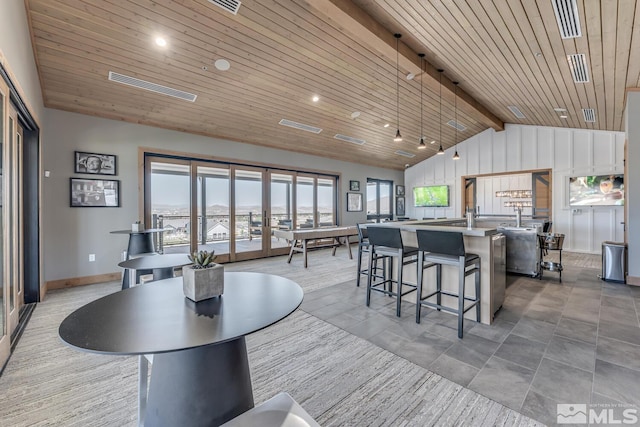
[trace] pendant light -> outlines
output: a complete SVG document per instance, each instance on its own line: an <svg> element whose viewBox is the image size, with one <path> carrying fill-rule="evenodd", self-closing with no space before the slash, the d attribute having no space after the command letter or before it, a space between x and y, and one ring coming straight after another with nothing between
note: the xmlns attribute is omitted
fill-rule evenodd
<svg viewBox="0 0 640 427"><path fill-rule="evenodd" d="M439 91L439 99L440 103L439 108L440 109L439 116L439 137L440 143L437 155L441 155L444 154L444 150L442 144L442 74L444 70L440 69L438 69L439 75L439 82L440 86Z"/></svg>
<svg viewBox="0 0 640 427"><path fill-rule="evenodd" d="M424 71L423 67L424 59L425 54L421 53L417 55L420 57L420 66L422 73L421 75L420 92L420 137L418 147L418 149L426 149L426 145L424 140L423 127L423 87Z"/></svg>
<svg viewBox="0 0 640 427"><path fill-rule="evenodd" d="M457 151L457 135L458 131L457 112L457 88L458 82L452 82L454 85L454 99L455 121L455 148L456 146L455 152L453 156L453 160L458 160L461 158L460 157Z"/></svg>
<svg viewBox="0 0 640 427"><path fill-rule="evenodd" d="M398 77L399 71L399 40L402 34L397 33L393 35L396 39L396 75L397 97L397 106L396 104L397 112L397 130L396 134L394 138L394 142L402 142L402 138L399 127L399 75Z"/></svg>

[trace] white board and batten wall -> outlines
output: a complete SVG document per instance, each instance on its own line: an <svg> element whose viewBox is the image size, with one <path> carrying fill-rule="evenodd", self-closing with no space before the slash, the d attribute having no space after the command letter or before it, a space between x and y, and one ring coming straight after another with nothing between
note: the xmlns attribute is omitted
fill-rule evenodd
<svg viewBox="0 0 640 427"><path fill-rule="evenodd" d="M434 156L406 170L405 175L407 216L412 218L435 217L460 217L462 210L462 176L509 173L545 169L552 169L553 217L553 231L565 234L564 249L584 253L600 253L602 241L615 241L620 242L624 240L624 206L582 206L578 209L569 207L569 176L624 174L624 149L625 133L619 132L506 124L504 131L499 132L489 129L458 144L457 149L461 158L455 162L452 158L454 149L448 149L444 155ZM448 184L450 192L450 206L446 208L414 208L413 195L413 186ZM485 178L482 195L478 184L477 199L489 200L495 198L494 178L489 186ZM489 214L487 202L485 209L481 206L481 213ZM524 210L523 214L530 214L530 210ZM497 214L507 214L502 210ZM511 208L501 208L509 210L514 214Z"/></svg>

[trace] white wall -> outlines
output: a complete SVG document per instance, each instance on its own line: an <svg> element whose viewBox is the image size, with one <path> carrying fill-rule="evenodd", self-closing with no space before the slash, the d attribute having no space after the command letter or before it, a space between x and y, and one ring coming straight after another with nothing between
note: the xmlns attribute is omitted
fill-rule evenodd
<svg viewBox="0 0 640 427"><path fill-rule="evenodd" d="M359 180L363 194L366 187L367 177L391 180L396 184L403 184L403 171L385 169L223 140L50 109L45 109L46 132L43 136L44 155L43 168L51 172L51 176L43 181L44 199L43 225L46 237L44 244L45 280L55 280L114 272L122 251L127 246L126 236L108 234L111 230L128 229L133 222L140 217L138 210L138 189L142 183L138 182L138 147L151 147L185 153L189 153L277 165L299 169L328 171L341 174L340 191L340 224L349 225L366 221L366 212L346 212L345 203L350 180ZM113 154L117 155L117 179L121 180L122 208L69 208L69 177L88 177L74 174L73 159L75 150ZM96 254L96 261L88 263L88 253Z"/></svg>
<svg viewBox="0 0 640 427"><path fill-rule="evenodd" d="M441 216L460 217L462 210L461 177L470 175L491 174L526 170L551 169L553 177L553 231L565 234L564 249L579 252L600 253L602 240L623 241L623 207L582 207L578 213L568 207L568 177L578 175L594 175L624 172L624 147L625 133L615 132L505 124L505 131L499 132L489 129L458 144L457 149L462 159L455 162L452 158L453 150L449 149L444 155L432 157L404 171L407 191L407 216L414 218ZM414 208L412 187L432 184L446 184L450 186L452 205L448 208Z"/></svg>

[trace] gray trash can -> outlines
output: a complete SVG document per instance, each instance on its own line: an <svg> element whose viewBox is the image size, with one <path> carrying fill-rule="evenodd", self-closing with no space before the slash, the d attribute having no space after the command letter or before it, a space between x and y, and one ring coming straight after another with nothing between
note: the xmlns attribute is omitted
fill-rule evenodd
<svg viewBox="0 0 640 427"><path fill-rule="evenodd" d="M602 243L602 274L601 278L606 281L626 283L627 263L627 247L626 243L619 243L606 241Z"/></svg>

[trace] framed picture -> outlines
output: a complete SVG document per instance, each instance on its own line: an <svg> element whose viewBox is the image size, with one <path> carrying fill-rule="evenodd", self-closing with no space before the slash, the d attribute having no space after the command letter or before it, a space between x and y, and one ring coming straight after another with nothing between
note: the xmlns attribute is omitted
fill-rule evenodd
<svg viewBox="0 0 640 427"><path fill-rule="evenodd" d="M360 191L360 182L356 180L350 180L350 191Z"/></svg>
<svg viewBox="0 0 640 427"><path fill-rule="evenodd" d="M396 216L404 216L405 214L405 198L403 197L397 197L396 200Z"/></svg>
<svg viewBox="0 0 640 427"><path fill-rule="evenodd" d="M74 173L109 175L117 175L116 170L116 156L114 155L91 153L76 151L74 153Z"/></svg>
<svg viewBox="0 0 640 427"><path fill-rule="evenodd" d="M90 179L70 178L70 207L120 207L120 180Z"/></svg>
<svg viewBox="0 0 640 427"><path fill-rule="evenodd" d="M396 196L403 197L405 196L405 186L403 185L396 185Z"/></svg>
<svg viewBox="0 0 640 427"><path fill-rule="evenodd" d="M362 193L347 193L347 212L356 212L363 211L363 197Z"/></svg>

